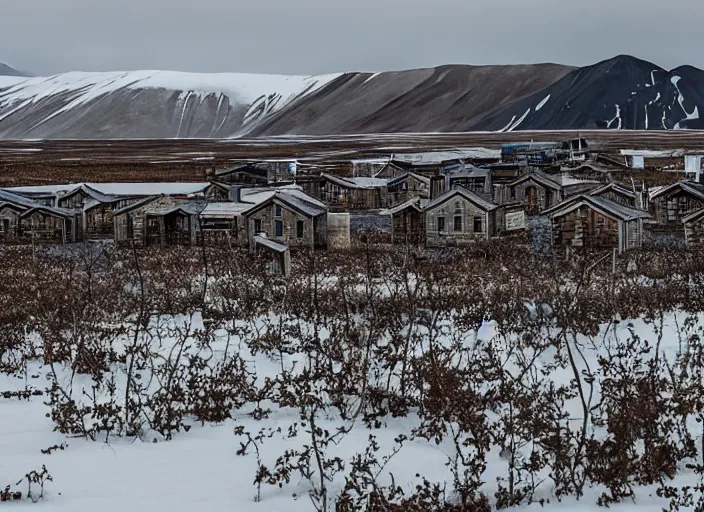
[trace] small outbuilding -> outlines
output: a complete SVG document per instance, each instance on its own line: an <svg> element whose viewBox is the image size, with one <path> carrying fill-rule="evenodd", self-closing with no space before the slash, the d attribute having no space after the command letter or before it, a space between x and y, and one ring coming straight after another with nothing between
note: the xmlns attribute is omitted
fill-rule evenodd
<svg viewBox="0 0 704 512"><path fill-rule="evenodd" d="M642 246L645 220L652 218L647 212L629 207L599 196L581 195L571 198L543 212L551 218L552 240L553 247L557 249L566 249L572 247L583 247L596 250L616 248L620 252Z"/></svg>
<svg viewBox="0 0 704 512"><path fill-rule="evenodd" d="M687 248L691 250L700 250L704 249L704 207L702 209L695 211L683 218L685 237L685 243Z"/></svg>
<svg viewBox="0 0 704 512"><path fill-rule="evenodd" d="M465 245L479 239L488 239L497 235L504 225L504 221L501 208L495 203L469 190L459 187L444 194L431 202L424 208L425 216L426 245L430 247Z"/></svg>

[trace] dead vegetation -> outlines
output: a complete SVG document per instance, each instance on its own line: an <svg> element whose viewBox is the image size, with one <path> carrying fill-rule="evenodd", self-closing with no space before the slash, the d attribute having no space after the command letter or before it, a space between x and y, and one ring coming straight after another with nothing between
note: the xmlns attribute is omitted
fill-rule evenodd
<svg viewBox="0 0 704 512"><path fill-rule="evenodd" d="M234 420L241 445L238 455L256 457L255 499L262 500L262 486L286 487L300 480L314 509L321 511L481 511L587 495L588 489L597 489L600 506L636 498L638 487L656 485L674 508L701 499L700 489L675 489L670 481L685 465L704 477L701 431L693 430L692 421L704 421L704 369L700 312L704 309L704 263L696 254L659 250L633 252L617 259L615 274L610 259L584 254L569 262L533 256L528 249L500 240L462 249L432 252L420 259L405 248L384 249L369 235L351 252L298 252L292 277L284 281L269 275L244 252L222 248L114 249L87 245L74 251L1 246L0 255L7 266L0 276L0 360L3 372L26 377L30 363L40 361L48 368L50 381L45 399L57 431L107 443L114 435L163 442L200 425ZM388 464L412 441L444 446L450 478L438 482L418 473L415 488L399 485ZM336 449L359 424L368 430L368 441L351 460L342 459ZM665 318L675 312L679 324L676 354L664 354ZM412 421L413 427L389 444L377 440L399 417ZM260 448L275 438L286 438L291 446L274 458L264 458ZM265 356L279 367L275 374L259 375L247 356ZM30 498L41 498L47 472L28 475ZM490 462L502 465L490 495L482 475ZM631 325L617 337L611 335L628 318L642 318L648 332ZM236 424L244 415L262 425L257 431ZM274 429L266 420L283 410L288 412ZM477 335L490 324L491 337ZM331 483L345 481L340 493Z"/></svg>

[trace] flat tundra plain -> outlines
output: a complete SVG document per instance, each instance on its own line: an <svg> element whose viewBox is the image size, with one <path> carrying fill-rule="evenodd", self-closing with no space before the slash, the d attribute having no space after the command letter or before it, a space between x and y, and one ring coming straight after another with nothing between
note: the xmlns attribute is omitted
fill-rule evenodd
<svg viewBox="0 0 704 512"><path fill-rule="evenodd" d="M533 141L538 142L555 141L580 136L588 140L591 147L603 153L618 155L622 149L704 152L704 131L664 131L585 130L581 131L533 131L504 133L488 132L454 133L409 133L312 137L289 137L225 139L162 139L78 140L0 140L0 186L26 185L61 182L90 181L200 181L205 178L207 169L226 166L236 160L293 159L313 165L324 162L345 161L356 158L387 157L391 154L475 147L497 148L506 143Z"/></svg>

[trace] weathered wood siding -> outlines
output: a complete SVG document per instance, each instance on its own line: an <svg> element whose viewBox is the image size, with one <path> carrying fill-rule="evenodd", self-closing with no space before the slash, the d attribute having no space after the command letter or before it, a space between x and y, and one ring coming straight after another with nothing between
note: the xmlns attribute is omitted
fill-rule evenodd
<svg viewBox="0 0 704 512"><path fill-rule="evenodd" d="M255 225L259 220L261 231L266 234L267 238L291 247L314 247L314 245L325 245L326 241L325 237L326 227L324 218L319 219L315 223L313 218L303 215L284 204L275 200L247 216L247 229L249 240L256 235ZM298 236L298 222L303 222L303 232L301 237ZM276 235L276 229L277 221L281 223L281 235ZM276 215L278 206L280 209L281 216Z"/></svg>
<svg viewBox="0 0 704 512"><path fill-rule="evenodd" d="M328 205L331 210L340 211L368 210L385 208L387 205L386 188L347 188L330 181L325 181L321 186L320 199Z"/></svg>
<svg viewBox="0 0 704 512"><path fill-rule="evenodd" d="M531 179L529 179L516 185L509 187L509 201L519 202L524 205L527 214L536 214L546 209L559 203L562 199L562 193L558 190L547 187Z"/></svg>
<svg viewBox="0 0 704 512"><path fill-rule="evenodd" d="M19 235L38 243L66 243L74 241L73 223L69 220L66 220L49 215L42 212L35 212L28 216L21 218L19 224Z"/></svg>
<svg viewBox="0 0 704 512"><path fill-rule="evenodd" d="M61 208L74 209L81 210L83 207L88 196L82 189L77 192L69 196L65 197L59 197L57 201L57 206Z"/></svg>
<svg viewBox="0 0 704 512"><path fill-rule="evenodd" d="M455 197L436 207L431 210L426 211L426 242L429 247L436 247L454 245L464 245L479 239L488 239L495 234L495 217L494 213L488 213L463 197ZM481 231L475 231L475 218L480 219L481 225ZM439 218L444 218L445 226L443 231L439 230ZM459 217L461 221L460 229L456 231L455 217Z"/></svg>
<svg viewBox="0 0 704 512"><path fill-rule="evenodd" d="M0 206L0 238L4 241L16 241L19 237L19 217L21 209L7 204Z"/></svg>
<svg viewBox="0 0 704 512"><path fill-rule="evenodd" d="M642 220L633 220L626 222L626 239L624 249L628 249L637 248L642 246L643 236L643 224Z"/></svg>
<svg viewBox="0 0 704 512"><path fill-rule="evenodd" d="M113 236L114 232L113 205L108 203L94 207L84 214L84 230L86 238L92 239L109 238Z"/></svg>
<svg viewBox="0 0 704 512"><path fill-rule="evenodd" d="M659 225L678 229L682 229L682 219L694 211L704 207L704 202L683 190L674 190L672 193L663 195L654 199L651 203L651 211L656 220Z"/></svg>
<svg viewBox="0 0 704 512"><path fill-rule="evenodd" d="M558 248L570 247L585 247L594 249L619 248L619 231L622 227L620 222L605 216L583 204L578 208L560 216L554 216L552 220L553 245Z"/></svg>
<svg viewBox="0 0 704 512"><path fill-rule="evenodd" d="M428 185L423 181L414 176L409 175L407 178L388 187L388 207L392 208L406 202L415 197L429 198L430 192Z"/></svg>
<svg viewBox="0 0 704 512"><path fill-rule="evenodd" d="M407 208L404 210L392 215L392 242L398 244L404 244L425 245L425 214L412 208Z"/></svg>
<svg viewBox="0 0 704 512"><path fill-rule="evenodd" d="M704 250L704 217L700 217L699 219L685 224L685 240L687 248L691 250L695 250L699 251Z"/></svg>

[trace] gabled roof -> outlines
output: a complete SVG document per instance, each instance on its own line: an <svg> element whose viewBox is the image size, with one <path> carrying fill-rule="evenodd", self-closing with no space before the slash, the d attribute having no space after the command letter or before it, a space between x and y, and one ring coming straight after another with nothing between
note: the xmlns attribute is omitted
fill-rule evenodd
<svg viewBox="0 0 704 512"><path fill-rule="evenodd" d="M413 209L419 212L423 211L424 203L423 205L424 200L427 203L427 201L420 198L421 197L416 196L407 201L392 208L380 211L380 215L394 215L400 212L409 208Z"/></svg>
<svg viewBox="0 0 704 512"><path fill-rule="evenodd" d="M102 204L115 202L120 200L120 198L116 196L103 193L86 184L82 184L72 190L68 191L64 194L57 197L57 201L61 201L65 199L73 196L80 192L84 193L90 198L97 202Z"/></svg>
<svg viewBox="0 0 704 512"><path fill-rule="evenodd" d="M554 190L561 190L563 186L554 179L545 173L539 170L533 170L528 173L518 178L512 182L507 186L513 187L531 179L536 182L548 188L552 188Z"/></svg>
<svg viewBox="0 0 704 512"><path fill-rule="evenodd" d="M121 215L127 213L150 203L155 200L159 197L163 197L164 196L154 195L156 196L147 197L133 203L117 210L113 211L113 216Z"/></svg>
<svg viewBox="0 0 704 512"><path fill-rule="evenodd" d="M635 200L637 197L636 193L614 182L612 182L589 192L589 195L594 196L599 196L610 191L612 191L620 195L625 196L631 198Z"/></svg>
<svg viewBox="0 0 704 512"><path fill-rule="evenodd" d="M429 187L430 185L430 178L421 175L413 172L407 172L402 175L395 178L391 179L387 182L387 186L392 186L400 182L404 181L410 177L412 177L420 181Z"/></svg>
<svg viewBox="0 0 704 512"><path fill-rule="evenodd" d="M41 206L41 204L31 199L18 194L13 193L6 190L0 190L0 201L11 203L26 208L31 208Z"/></svg>
<svg viewBox="0 0 704 512"><path fill-rule="evenodd" d="M243 213L249 215L255 212L277 200L297 212L310 217L315 217L327 213L327 207L322 207L302 199L296 196L283 191L278 191L269 195L264 199L254 204Z"/></svg>
<svg viewBox="0 0 704 512"><path fill-rule="evenodd" d="M395 170L404 173L408 172L407 167L400 164L399 162L389 161L377 172L372 176L377 179L380 175L385 174L387 170Z"/></svg>
<svg viewBox="0 0 704 512"><path fill-rule="evenodd" d="M483 210L490 211L499 207L499 205L482 197L479 195L467 189L460 187L458 187L447 192L429 203L423 210L428 211L436 208L455 197L459 196L471 202Z"/></svg>
<svg viewBox="0 0 704 512"><path fill-rule="evenodd" d="M649 196L651 200L666 194L678 188L703 201L704 201L704 185L690 180L684 180L659 189L654 192Z"/></svg>
<svg viewBox="0 0 704 512"><path fill-rule="evenodd" d="M704 208L698 210L696 210L683 218L682 222L686 224L688 223L697 221L701 219L704 219Z"/></svg>
<svg viewBox="0 0 704 512"><path fill-rule="evenodd" d="M78 213L74 210L62 208L49 207L42 205L39 205L28 209L22 212L19 216L21 218L29 216L36 212L40 212L46 215L63 218L69 218L74 219Z"/></svg>
<svg viewBox="0 0 704 512"><path fill-rule="evenodd" d="M652 217L647 212L623 205L599 196L594 196L583 194L568 199L554 206L543 211L543 215L548 215L552 217L564 215L576 208L583 203L587 204L592 208L604 215L619 221L628 221L638 219L648 219Z"/></svg>

